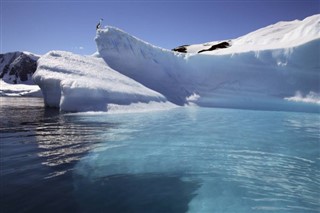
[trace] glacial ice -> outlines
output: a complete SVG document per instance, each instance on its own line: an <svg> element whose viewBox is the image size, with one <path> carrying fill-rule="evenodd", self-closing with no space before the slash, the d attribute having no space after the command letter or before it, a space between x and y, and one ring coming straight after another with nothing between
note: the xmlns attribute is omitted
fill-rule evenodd
<svg viewBox="0 0 320 213"><path fill-rule="evenodd" d="M80 56L66 52L52 51L40 58L34 80L40 87L43 93L46 105L58 107L63 111L106 111L116 105L128 106L138 103L170 103L174 105L195 105L209 107L220 107L273 110L319 111L319 104L315 101L299 101L303 99L292 99L298 91L303 98L309 94L315 94L310 98L320 95L320 15L314 15L301 21L281 22L258 30L236 39L230 40L232 44L229 48L203 52L199 54L193 53L180 53L160 48L139 39L115 27L109 27L97 30L96 39L98 51L94 56ZM196 50L206 44L191 47Z"/></svg>
<svg viewBox="0 0 320 213"><path fill-rule="evenodd" d="M61 51L51 51L39 59L37 72L33 76L35 83L39 85L43 93L45 104L52 107L58 107L64 111L106 111L108 108L108 104L126 105L137 102L148 102L152 101L161 102L166 102L166 98L162 95L119 73L107 66L103 59L91 56L83 56Z"/></svg>

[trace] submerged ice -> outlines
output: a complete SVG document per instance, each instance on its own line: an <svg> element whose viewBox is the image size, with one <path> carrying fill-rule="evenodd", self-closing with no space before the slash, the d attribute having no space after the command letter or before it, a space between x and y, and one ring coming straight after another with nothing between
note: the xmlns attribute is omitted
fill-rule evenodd
<svg viewBox="0 0 320 213"><path fill-rule="evenodd" d="M34 76L34 80L41 88L47 105L58 107L64 111L85 111L92 110L107 111L111 105L127 105L141 103L158 102L162 107L164 102L170 105L181 105L192 104L201 106L280 110L319 111L319 105L314 101L302 101L293 98L298 91L303 96L310 94L320 94L320 65L319 58L320 34L319 15L315 15L301 21L281 22L258 30L236 39L231 40L232 45L228 48L198 53L179 53L157 47L143 41L119 29L112 27L97 30L96 40L98 51L95 56L80 56L70 53L53 51L40 58L37 71ZM196 51L205 45L190 46Z"/></svg>
<svg viewBox="0 0 320 213"><path fill-rule="evenodd" d="M85 113L80 116L73 114L69 115L78 118L79 122L103 123L108 122L116 124L99 135L104 141L96 145L87 156L79 161L74 169L75 196L82 201L84 209L101 209L112 212L143 212L143 208L151 212L265 212L294 212L305 213L318 211L320 206L318 200L320 185L318 138L319 134L318 127L319 117L311 113L271 112L229 109L219 109L191 107L161 112L142 114L130 114L114 115ZM93 197L91 192L95 193Z"/></svg>

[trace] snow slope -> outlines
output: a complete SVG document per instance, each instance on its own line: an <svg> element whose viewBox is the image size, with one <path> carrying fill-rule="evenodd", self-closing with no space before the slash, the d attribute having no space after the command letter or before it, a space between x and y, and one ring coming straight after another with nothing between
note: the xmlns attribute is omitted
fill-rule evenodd
<svg viewBox="0 0 320 213"><path fill-rule="evenodd" d="M310 41L314 40L319 39L320 30L319 25L320 15L315 15L306 18L302 21L298 20L292 21L282 21L277 23L257 30L248 34L235 39L227 40L224 42L228 42L232 45L226 49L222 49L211 51L207 51L200 54L212 54L216 55L225 54L231 54L251 51L255 51L285 48L289 48L301 45ZM190 45L186 46L186 53L197 53L202 50L207 49L211 46L219 43L224 41L215 41L202 44L198 44Z"/></svg>
<svg viewBox="0 0 320 213"><path fill-rule="evenodd" d="M58 107L64 111L108 111L108 104L118 105L127 105L140 102L144 103L149 102L157 102L161 103L166 102L166 98L162 95L145 87L139 83L113 70L105 63L103 59L91 56L83 56L61 51L52 51L38 59L38 67L36 72L33 76L35 83L39 85L43 93L45 103L47 106Z"/></svg>
<svg viewBox="0 0 320 213"><path fill-rule="evenodd" d="M97 56L85 57L63 52L50 52L41 58L34 79L44 92L46 105L59 107L66 111L109 110L106 106L119 105L127 105L140 102L144 103L169 101L177 105L196 105L210 107L223 107L277 110L319 111L319 101L304 101L308 98L318 97L320 93L320 22L320 15L315 15L301 21L281 22L261 29L236 39L231 40L232 46L227 48L198 54L194 53L179 53L154 46L135 37L119 29L112 27L97 30L96 40L98 51ZM296 94L300 95L297 99Z"/></svg>
<svg viewBox="0 0 320 213"><path fill-rule="evenodd" d="M288 101L298 92L306 96L311 92L319 94L320 88L320 55L319 51L320 43L320 15L315 15L302 21L284 22L269 26L234 40L233 45L229 48L198 54L187 54L174 52L157 47L142 41L116 28L110 27L97 32L96 41L99 53L111 67L129 77L166 96L171 102L180 105L192 102L200 106L245 108L279 110L305 110L306 104ZM310 106L314 110L318 110L319 106Z"/></svg>

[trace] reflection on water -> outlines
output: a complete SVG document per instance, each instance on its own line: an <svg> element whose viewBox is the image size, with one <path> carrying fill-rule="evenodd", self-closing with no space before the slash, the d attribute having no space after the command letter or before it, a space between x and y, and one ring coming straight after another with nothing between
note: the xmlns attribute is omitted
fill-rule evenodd
<svg viewBox="0 0 320 213"><path fill-rule="evenodd" d="M308 132L308 137L309 137L316 138L314 139L320 138L320 126L314 125L314 123L310 123L310 119L308 119L308 116L304 116L298 115L300 116L293 116L289 118L284 121L284 125L292 129L293 131L298 132ZM314 115L315 117L317 123L318 121L319 125L320 125L320 116L316 114Z"/></svg>
<svg viewBox="0 0 320 213"><path fill-rule="evenodd" d="M2 146L11 146L11 159L14 154L18 154L17 159L21 155L30 155L27 145L23 147L27 150L22 150L21 146L14 147L11 143L21 144L25 144L38 147L37 156L41 157L41 164L47 166L54 167L53 173L47 177L63 174L72 168L66 165L76 161L94 145L100 142L99 132L106 131L114 125L106 122L102 123L89 122L83 123L74 121L74 118L60 114L57 109L49 108L44 108L41 99L19 98L1 98L0 113L5 115L0 122L1 139L3 143Z"/></svg>
<svg viewBox="0 0 320 213"><path fill-rule="evenodd" d="M44 159L43 164L48 166L62 168L67 164L75 162L81 158L83 154L90 150L92 146L96 145L102 139L99 136L99 132L106 131L113 126L113 125L106 122L102 123L88 122L84 123L73 121L70 117L66 116L58 115L47 121L42 123L41 126L35 127L35 137L40 151L38 155ZM66 171L57 171L57 174L62 174Z"/></svg>
<svg viewBox="0 0 320 213"><path fill-rule="evenodd" d="M0 180L0 211L9 212L65 212L68 210L75 212L77 207L72 196L73 187L71 173L73 169L74 163L78 160L95 145L99 144L102 138L98 138L99 132L105 132L114 125L107 122L100 123L90 122L83 123L76 121L76 118L70 117L60 114L58 110L44 107L42 99L34 98L8 98L0 97L0 136L1 154L0 163L1 167Z"/></svg>
<svg viewBox="0 0 320 213"><path fill-rule="evenodd" d="M4 212L162 212L246 212L292 212L303 213L320 211L320 143L319 114L214 109L182 108L158 113L111 115L90 113L78 114L61 114L55 109L44 108L41 98L0 98L1 171L0 176L0 210Z"/></svg>

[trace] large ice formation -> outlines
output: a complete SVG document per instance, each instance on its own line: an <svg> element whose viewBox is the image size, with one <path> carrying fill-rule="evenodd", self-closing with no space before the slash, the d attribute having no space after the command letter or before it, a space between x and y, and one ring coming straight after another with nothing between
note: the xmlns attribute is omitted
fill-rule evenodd
<svg viewBox="0 0 320 213"><path fill-rule="evenodd" d="M61 51L51 51L39 59L37 71L33 77L34 81L39 85L43 93L44 99L47 106L58 107L64 111L90 111L95 110L104 111L108 109L108 104L128 105L132 103L141 102L165 102L166 98L162 95L154 91L110 68L103 59L91 56L83 56Z"/></svg>
<svg viewBox="0 0 320 213"><path fill-rule="evenodd" d="M315 15L300 21L280 22L255 31L239 38L227 41L231 45L225 48L208 51L200 51L208 48L220 42L211 42L199 45L191 45L186 48L187 53L180 53L154 46L116 28L112 27L97 30L96 40L98 51L94 56L78 56L70 53L53 51L40 58L34 80L41 88L47 105L58 107L64 111L108 110L108 106L113 104L120 105L128 105L136 103L165 103L170 102L177 105L195 104L201 106L242 108L276 110L288 110L319 111L319 105L317 101L303 101L303 97L319 97L320 91L320 15ZM297 93L302 97L302 99L294 98Z"/></svg>

